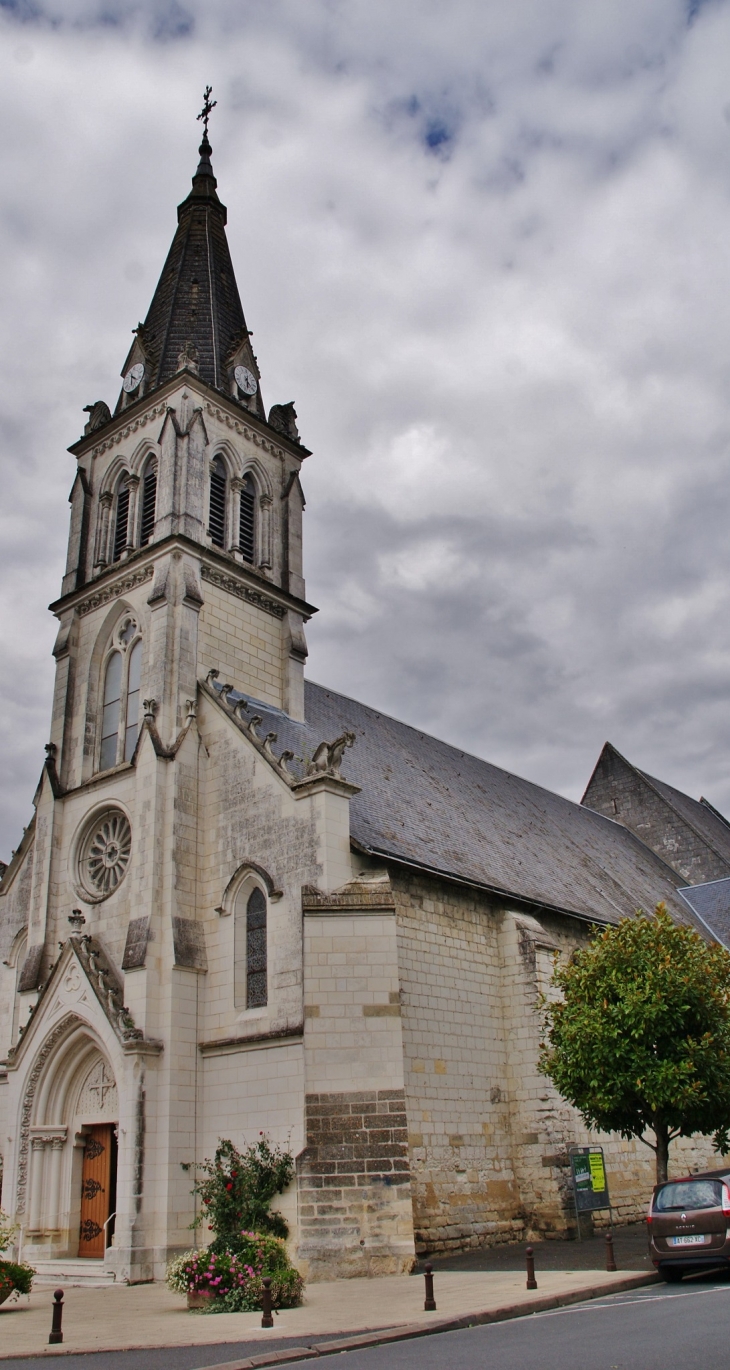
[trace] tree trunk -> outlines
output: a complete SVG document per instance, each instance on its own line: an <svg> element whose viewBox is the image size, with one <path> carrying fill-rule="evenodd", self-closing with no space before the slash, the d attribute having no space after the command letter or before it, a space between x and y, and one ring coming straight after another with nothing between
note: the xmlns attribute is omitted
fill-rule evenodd
<svg viewBox="0 0 730 1370"><path fill-rule="evenodd" d="M653 1126L656 1140L656 1183L662 1183L667 1181L668 1171L669 1127L664 1123L656 1119Z"/></svg>

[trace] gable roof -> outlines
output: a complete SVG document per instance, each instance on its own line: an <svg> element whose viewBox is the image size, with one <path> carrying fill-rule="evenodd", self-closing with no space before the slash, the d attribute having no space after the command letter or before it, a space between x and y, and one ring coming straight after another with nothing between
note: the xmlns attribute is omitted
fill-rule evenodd
<svg viewBox="0 0 730 1370"><path fill-rule="evenodd" d="M352 730L357 743L344 754L342 775L361 788L350 804L351 836L355 844L370 853L490 890L502 897L575 914L580 917L611 923L641 907L650 910L663 899L679 921L692 922L690 913L675 891L681 879L624 826L349 698L311 682L305 682L305 724L257 702L255 711L262 719L261 731L275 731L277 752L283 747L308 760L320 742ZM249 698L233 691L229 697Z"/></svg>
<svg viewBox="0 0 730 1370"><path fill-rule="evenodd" d="M703 797L698 801L671 786L639 770L639 774L643 776L675 810L712 848L730 866L730 825Z"/></svg>

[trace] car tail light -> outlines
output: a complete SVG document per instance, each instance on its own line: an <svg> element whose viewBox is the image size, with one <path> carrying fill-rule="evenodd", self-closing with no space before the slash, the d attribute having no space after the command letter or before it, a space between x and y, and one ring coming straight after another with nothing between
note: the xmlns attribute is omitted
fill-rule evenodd
<svg viewBox="0 0 730 1370"><path fill-rule="evenodd" d="M722 1210L724 1215L730 1216L730 1192L724 1183L722 1186Z"/></svg>
<svg viewBox="0 0 730 1370"><path fill-rule="evenodd" d="M646 1219L647 1225L650 1225L652 1222L652 1211L653 1197L649 1203Z"/></svg>

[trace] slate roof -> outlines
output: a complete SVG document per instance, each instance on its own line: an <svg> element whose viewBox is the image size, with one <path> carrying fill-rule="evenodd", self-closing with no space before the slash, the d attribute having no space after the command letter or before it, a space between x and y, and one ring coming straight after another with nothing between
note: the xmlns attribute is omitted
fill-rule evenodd
<svg viewBox="0 0 730 1370"><path fill-rule="evenodd" d="M178 226L139 337L148 358L150 377L149 390L159 386L178 372L178 357L189 340L194 344L201 378L215 388L225 388L225 363L231 352L247 333L246 325L225 231L227 212L217 195L217 183L210 160L211 148L205 137L200 147L200 162L192 182L192 191L178 208Z"/></svg>
<svg viewBox="0 0 730 1370"><path fill-rule="evenodd" d="M675 892L680 878L621 824L449 745L380 712L309 681L305 686L306 723L297 723L284 714L257 703L255 712L263 717L259 733L277 732L276 753L285 747L307 760L322 740L332 741L346 730L356 733L357 743L343 755L342 775L362 789L351 801L351 837L367 851L485 887L515 900L560 910L609 923L642 907L650 910L663 899L680 922L693 922L687 907Z"/></svg>
<svg viewBox="0 0 730 1370"><path fill-rule="evenodd" d="M680 888L679 893L716 940L730 950L730 877L693 886Z"/></svg>

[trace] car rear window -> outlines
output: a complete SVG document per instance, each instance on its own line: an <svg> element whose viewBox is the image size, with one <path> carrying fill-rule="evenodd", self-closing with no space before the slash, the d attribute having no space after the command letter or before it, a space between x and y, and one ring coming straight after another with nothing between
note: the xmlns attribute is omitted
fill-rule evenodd
<svg viewBox="0 0 730 1370"><path fill-rule="evenodd" d="M654 1211L663 1212L681 1209L704 1209L718 1207L722 1204L722 1188L720 1180L697 1180L666 1184L656 1195L654 1202Z"/></svg>

